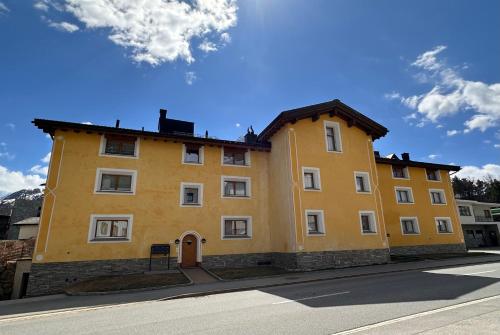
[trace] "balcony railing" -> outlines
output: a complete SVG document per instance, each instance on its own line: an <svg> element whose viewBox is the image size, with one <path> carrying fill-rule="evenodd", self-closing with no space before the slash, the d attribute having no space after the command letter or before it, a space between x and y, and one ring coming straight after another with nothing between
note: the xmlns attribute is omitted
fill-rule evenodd
<svg viewBox="0 0 500 335"><path fill-rule="evenodd" d="M478 222L493 222L500 221L500 219L494 219L493 217L479 216L475 216L475 221Z"/></svg>

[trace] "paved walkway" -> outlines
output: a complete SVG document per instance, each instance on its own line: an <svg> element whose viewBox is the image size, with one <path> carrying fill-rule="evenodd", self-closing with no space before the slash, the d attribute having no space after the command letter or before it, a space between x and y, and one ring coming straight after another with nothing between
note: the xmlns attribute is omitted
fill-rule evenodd
<svg viewBox="0 0 500 335"><path fill-rule="evenodd" d="M218 281L218 280L206 272L206 271L199 267L195 267L197 268L183 268L182 270L187 277L192 280L194 284L199 284L214 283Z"/></svg>
<svg viewBox="0 0 500 335"><path fill-rule="evenodd" d="M330 270L294 273L284 275L261 278L230 281L220 281L187 286L182 286L150 291L125 293L99 296L73 296L57 295L6 301L0 301L0 320L12 317L14 315L30 315L85 307L92 308L99 306L107 306L115 304L132 304L158 300L165 300L186 297L237 291L259 289L274 286L313 282L334 279L383 274L397 273L403 271L412 271L425 270L442 267L448 267L489 262L500 262L500 255L495 254L486 256L467 257L442 260L431 260L359 267Z"/></svg>

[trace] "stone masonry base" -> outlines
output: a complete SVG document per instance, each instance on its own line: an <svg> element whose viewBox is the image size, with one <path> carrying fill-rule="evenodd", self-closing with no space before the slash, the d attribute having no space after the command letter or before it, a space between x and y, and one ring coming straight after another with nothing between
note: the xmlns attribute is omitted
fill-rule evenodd
<svg viewBox="0 0 500 335"><path fill-rule="evenodd" d="M390 254L396 256L420 255L427 254L453 253L465 253L466 249L465 244L462 243L458 244L446 244L426 245L406 246L390 247Z"/></svg>
<svg viewBox="0 0 500 335"><path fill-rule="evenodd" d="M231 268L273 265L295 271L345 267L387 263L389 259L389 253L387 249L370 249L366 250L333 251L319 252L281 253L261 253L226 255L211 255L203 256L202 266L209 268ZM124 259L120 260L108 260L46 263L33 263L30 274L27 295L32 296L59 293L67 286L76 282L100 276L142 273L148 270L149 259ZM157 258L153 264L153 270L166 269L166 261L162 265ZM171 261L171 269L178 266L174 257Z"/></svg>

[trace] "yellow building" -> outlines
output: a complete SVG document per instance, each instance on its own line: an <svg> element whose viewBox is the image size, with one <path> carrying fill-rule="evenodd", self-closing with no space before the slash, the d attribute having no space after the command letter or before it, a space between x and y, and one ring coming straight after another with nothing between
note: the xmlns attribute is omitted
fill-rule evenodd
<svg viewBox="0 0 500 335"><path fill-rule="evenodd" d="M315 269L385 263L391 253L398 254L464 251L463 237L459 228L448 171L457 171L460 167L411 161L408 157L381 158L373 150L373 141L387 134L386 128L337 100L280 113L258 136L250 129L242 142L194 136L194 123L166 118L166 111L161 109L157 132L129 129L110 127L37 119L32 122L54 139L28 293L33 295L59 291L68 283L95 276L120 273L139 273L148 270L151 245L169 245L173 266L236 267L266 265L270 264L291 269Z"/></svg>

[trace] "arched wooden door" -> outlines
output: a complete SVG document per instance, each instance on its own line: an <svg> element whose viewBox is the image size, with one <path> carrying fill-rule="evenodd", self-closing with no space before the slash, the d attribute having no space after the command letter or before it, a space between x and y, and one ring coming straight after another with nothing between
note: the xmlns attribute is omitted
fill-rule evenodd
<svg viewBox="0 0 500 335"><path fill-rule="evenodd" d="M183 268L190 267L195 267L197 262L196 263L197 255L197 239L194 235L190 234L188 234L183 238L182 243L182 260L181 265Z"/></svg>

